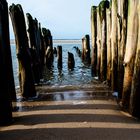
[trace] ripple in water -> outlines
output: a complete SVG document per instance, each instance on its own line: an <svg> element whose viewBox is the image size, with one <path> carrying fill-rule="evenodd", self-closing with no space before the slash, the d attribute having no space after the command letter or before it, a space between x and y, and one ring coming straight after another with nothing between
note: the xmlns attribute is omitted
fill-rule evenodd
<svg viewBox="0 0 140 140"><path fill-rule="evenodd" d="M68 86L72 86L81 85L90 84L92 81L93 80L91 76L91 71L90 67L85 66L82 62L81 59L76 52L76 51L73 47L73 46L77 46L81 51L82 46L81 43L73 44L75 43L70 44L66 43L67 44L61 43L55 43L54 46L55 47L59 46L57 45L62 45L63 53L63 66L62 70L59 70L57 67L57 57L54 57L54 59L53 68L50 70L46 68L45 67L43 78L41 84L43 81L43 84L49 84L49 86ZM12 44L11 46L12 56L13 65L14 73L15 84L17 88L19 86L18 75L18 65L16 55L16 49L15 45ZM74 54L75 62L75 67L73 71L68 70L67 64L68 58L68 51L73 53Z"/></svg>

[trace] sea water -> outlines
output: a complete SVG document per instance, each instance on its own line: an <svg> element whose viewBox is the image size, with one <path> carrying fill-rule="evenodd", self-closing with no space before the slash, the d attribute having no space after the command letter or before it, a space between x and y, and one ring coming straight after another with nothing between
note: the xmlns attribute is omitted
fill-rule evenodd
<svg viewBox="0 0 140 140"><path fill-rule="evenodd" d="M76 50L72 47L77 46L81 51L82 49L82 42L80 41L70 41L59 40L55 41L54 40L53 47L58 47L56 46L61 45L62 47L63 65L62 70L59 70L57 67L57 57L54 57L54 60L53 67L51 70L45 69L44 72L42 82L42 84L45 84L51 86L77 86L82 85L80 86L87 84L91 84L91 83L93 79L91 75L91 70L90 66L88 66L84 65L81 59L76 52ZM12 59L13 63L13 67L15 83L16 87L19 87L18 72L18 65L16 53L16 48L15 44L11 44ZM74 70L69 70L68 67L67 63L68 61L68 52L70 52L74 54L75 63L75 67Z"/></svg>

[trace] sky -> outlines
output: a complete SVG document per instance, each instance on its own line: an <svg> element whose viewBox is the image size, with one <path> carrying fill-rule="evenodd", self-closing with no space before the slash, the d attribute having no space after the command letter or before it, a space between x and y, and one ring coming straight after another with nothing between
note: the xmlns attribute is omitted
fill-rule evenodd
<svg viewBox="0 0 140 140"><path fill-rule="evenodd" d="M54 39L81 39L85 34L89 34L90 36L91 32L90 17L91 6L99 4L101 0L7 0L9 7L12 3L17 4L21 4L24 12L24 14L29 13L34 17L32 18L37 18L40 23L41 23L42 27L44 27L50 30ZM13 33L13 29L11 25L11 20L10 22L10 38L13 39L14 37Z"/></svg>

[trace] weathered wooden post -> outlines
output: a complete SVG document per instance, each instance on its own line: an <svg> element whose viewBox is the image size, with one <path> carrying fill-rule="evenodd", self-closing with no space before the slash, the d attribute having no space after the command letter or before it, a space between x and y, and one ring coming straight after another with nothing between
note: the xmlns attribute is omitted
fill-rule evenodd
<svg viewBox="0 0 140 140"><path fill-rule="evenodd" d="M130 113L134 116L140 118L140 29L139 27L138 30L138 38L137 49L135 62L134 71L132 82L132 86L130 100ZM139 0L137 0L136 3L137 8L136 9L136 16L138 16L138 21L139 25L138 26L140 27L140 2Z"/></svg>
<svg viewBox="0 0 140 140"><path fill-rule="evenodd" d="M107 26L106 15L106 8L109 8L109 2L106 0L107 1L102 1L99 5L100 18L101 22L101 37L102 35L101 40L101 59L100 74L100 79L101 81L105 81L106 80L107 68L107 40L106 35L107 37L106 29L107 31L106 26Z"/></svg>
<svg viewBox="0 0 140 140"><path fill-rule="evenodd" d="M53 49L53 53L56 57L57 55L57 50L55 46Z"/></svg>
<svg viewBox="0 0 140 140"><path fill-rule="evenodd" d="M76 51L79 57L81 57L81 52L79 48L77 46Z"/></svg>
<svg viewBox="0 0 140 140"><path fill-rule="evenodd" d="M85 38L82 38L82 61L86 60L85 59L85 54L84 56L85 52L85 48L84 50L85 46Z"/></svg>
<svg viewBox="0 0 140 140"><path fill-rule="evenodd" d="M106 32L107 30L107 81L109 86L111 86L111 67L112 59L111 44L111 36L110 38L111 34L111 24L112 26L111 21L111 8L110 7L106 9L106 13L107 27Z"/></svg>
<svg viewBox="0 0 140 140"><path fill-rule="evenodd" d="M62 46L57 46L58 59L58 66L57 64L58 68L58 69L62 69L63 65L62 67Z"/></svg>
<svg viewBox="0 0 140 140"><path fill-rule="evenodd" d="M10 47L9 32L9 28L8 9L8 5L6 1L7 0L1 0L0 5L0 30L1 28L0 37L0 126L2 125L6 125L12 122L12 102L11 97L15 100L16 99L14 85L13 81L9 81L14 79L10 76L13 76L12 71L12 62L10 57L11 57ZM11 96L11 91L13 93Z"/></svg>
<svg viewBox="0 0 140 140"><path fill-rule="evenodd" d="M45 50L46 50L45 53L45 58L46 62L45 62L47 67L49 68L52 67L54 57L53 54L53 47L52 38L50 30L46 29L47 28L42 28L43 38L44 38Z"/></svg>
<svg viewBox="0 0 140 140"><path fill-rule="evenodd" d="M112 9L111 7L112 11L112 24L111 39L111 46L112 50L111 48L112 55L112 59L111 70L112 68L111 77L111 87L113 91L117 91L117 85L118 71L117 72L118 64L118 45L117 38L118 40L117 35L118 37L117 33L118 29L117 31L117 8L118 10L117 0L112 0Z"/></svg>
<svg viewBox="0 0 140 140"><path fill-rule="evenodd" d="M41 71L41 76L42 78L42 74L45 62L44 60L45 56L45 48L44 41L41 28L41 24L39 22L39 32L41 41L40 50L40 57Z"/></svg>
<svg viewBox="0 0 140 140"><path fill-rule="evenodd" d="M37 83L37 85L40 81L41 70L40 67L41 69L40 65L41 67L40 60L40 37L38 36L41 36L37 34L39 34L38 23L36 20L33 20L32 16L28 13L27 12L26 17L27 17L28 29L29 43L32 61L32 67L35 83Z"/></svg>
<svg viewBox="0 0 140 140"><path fill-rule="evenodd" d="M12 4L9 9L10 10L10 14L13 26L15 37L16 46L17 56L19 64L19 77L20 85L22 96L26 98L31 97L32 97L36 96L36 92L34 84L33 73L31 67L31 56L29 51L29 47L27 35L25 21L23 11L21 5L16 5Z"/></svg>
<svg viewBox="0 0 140 140"><path fill-rule="evenodd" d="M97 74L100 80L100 71L101 57L101 37L102 39L101 32L101 21L100 16L99 5L97 8Z"/></svg>
<svg viewBox="0 0 140 140"><path fill-rule="evenodd" d="M26 15L27 19L27 23L28 27L27 32L28 30L27 34L28 33L29 40L29 44L30 48L34 48L35 50L36 44L35 34L34 27L34 21L32 17L28 12Z"/></svg>
<svg viewBox="0 0 140 140"><path fill-rule="evenodd" d="M122 104L123 108L127 110L129 109L130 101L131 87L132 83L132 79L134 70L134 66L136 51L138 41L139 25L139 18L137 8L138 0L132 0L134 1L129 1L128 6L128 14L127 37L126 50L124 62L125 68L124 78L123 87L122 100ZM138 65L139 64L136 64L136 68Z"/></svg>
<svg viewBox="0 0 140 140"><path fill-rule="evenodd" d="M46 46L50 46L52 49L53 45L53 44L51 32L49 29L43 28L42 29L43 36L46 44Z"/></svg>
<svg viewBox="0 0 140 140"><path fill-rule="evenodd" d="M39 63L40 65L40 49L41 43L41 39L39 31L39 24L37 19L35 17L34 22L34 27L35 33L36 45L37 55Z"/></svg>
<svg viewBox="0 0 140 140"><path fill-rule="evenodd" d="M90 39L89 35L84 35L86 36L82 39L83 49L82 54L82 58L83 62L84 62L89 65L91 63L90 50Z"/></svg>
<svg viewBox="0 0 140 140"><path fill-rule="evenodd" d="M127 31L127 25L128 9L128 0L118 0L118 92L119 94L118 95L120 100L122 97L123 84L124 74L124 68L123 64L124 60L125 49L126 47Z"/></svg>
<svg viewBox="0 0 140 140"><path fill-rule="evenodd" d="M79 57L81 57L81 53L80 49L76 46L72 47L75 49L77 54L78 54Z"/></svg>
<svg viewBox="0 0 140 140"><path fill-rule="evenodd" d="M3 40L5 41L3 41L5 44L5 51L7 68L6 70L8 71L7 73L9 81L8 79L8 85L9 85L8 89L11 94L12 101L13 99L15 102L16 98L16 95L15 86L13 72L12 60L11 53L10 43L9 32L9 18L8 11L7 2L5 1L3 1L3 8L1 8L1 16L2 24L1 22L2 26L2 30L1 28L2 32Z"/></svg>
<svg viewBox="0 0 140 140"><path fill-rule="evenodd" d="M96 72L97 62L97 13L96 9L97 7L96 6L92 6L91 11L91 34L92 46L92 50L91 65L91 73L93 77L96 76L97 76L97 70Z"/></svg>
<svg viewBox="0 0 140 140"><path fill-rule="evenodd" d="M72 53L68 52L68 69L73 70L75 66L75 64L74 55Z"/></svg>

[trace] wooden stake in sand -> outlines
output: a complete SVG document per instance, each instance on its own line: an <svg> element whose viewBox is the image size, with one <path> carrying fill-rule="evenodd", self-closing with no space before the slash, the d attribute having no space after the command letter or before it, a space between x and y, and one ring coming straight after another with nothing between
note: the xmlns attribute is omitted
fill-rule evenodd
<svg viewBox="0 0 140 140"><path fill-rule="evenodd" d="M12 99L14 99L15 101L16 97L14 84L13 73L12 67L11 54L10 48L9 31L9 27L8 10L8 5L6 1L7 0L1 0L0 5L0 30L1 28L0 37L0 125L4 125L8 124L12 122ZM12 96L11 94L12 92Z"/></svg>
<svg viewBox="0 0 140 140"><path fill-rule="evenodd" d="M96 72L97 62L97 15L96 6L92 6L91 11L91 32L92 36L91 34L92 46L92 50L91 65L91 70L92 76L97 76L97 70Z"/></svg>
<svg viewBox="0 0 140 140"><path fill-rule="evenodd" d="M31 53L30 55L28 40L27 35L25 22L24 15L21 5L14 5L14 4L10 6L9 11L10 9L10 14L13 26L13 28L15 36L16 47L17 55L19 66L19 76L20 86L21 92L23 97L28 98L28 97L32 97L36 96L36 92L34 84L33 74L31 66Z"/></svg>

